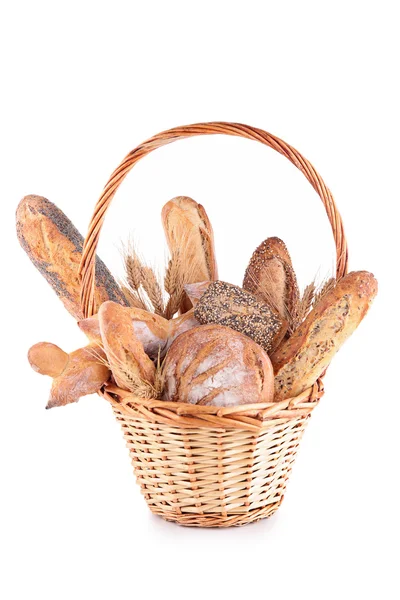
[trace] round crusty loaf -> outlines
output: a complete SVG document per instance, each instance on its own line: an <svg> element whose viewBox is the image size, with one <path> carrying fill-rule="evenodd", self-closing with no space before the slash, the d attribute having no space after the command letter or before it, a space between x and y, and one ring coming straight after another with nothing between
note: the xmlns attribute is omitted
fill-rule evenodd
<svg viewBox="0 0 400 600"><path fill-rule="evenodd" d="M172 344L167 354L164 364L164 400L185 402L200 405L230 406L273 401L273 371L271 363L265 351L248 337L227 327L216 325L204 325L192 329L180 335Z"/></svg>

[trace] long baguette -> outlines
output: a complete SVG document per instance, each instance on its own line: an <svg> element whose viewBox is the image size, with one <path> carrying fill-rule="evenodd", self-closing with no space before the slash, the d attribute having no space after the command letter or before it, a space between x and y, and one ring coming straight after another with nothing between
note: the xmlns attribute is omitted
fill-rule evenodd
<svg viewBox="0 0 400 600"><path fill-rule="evenodd" d="M70 314L81 320L83 316L80 305L80 283L78 272L81 257L83 242L83 238L73 224L59 208L45 198L38 196L31 195L23 198L19 204L16 214L17 235L21 245L35 266L45 278L55 291ZM123 305L129 305L115 280L103 262L97 256L96 264L95 301L97 310L104 301L111 300Z"/></svg>
<svg viewBox="0 0 400 600"><path fill-rule="evenodd" d="M365 271L351 272L338 282L335 288L326 294L309 314L305 320L289 339L285 342L272 354L271 359L274 368L275 378L275 395L274 400L279 401L299 394L314 383L325 370L336 353L361 322L377 292L377 282L373 275Z"/></svg>

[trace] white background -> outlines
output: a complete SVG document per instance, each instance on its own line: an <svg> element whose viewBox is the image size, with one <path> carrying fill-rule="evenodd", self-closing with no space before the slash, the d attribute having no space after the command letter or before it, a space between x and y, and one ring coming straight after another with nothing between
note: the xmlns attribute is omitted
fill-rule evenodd
<svg viewBox="0 0 400 600"><path fill-rule="evenodd" d="M6 600L22 599L231 598L398 598L399 478L398 306L399 92L397 2L117 2L9 2L2 3L0 19L1 69L1 324L2 380L0 427L1 490L0 495L0 596ZM44 410L50 381L30 370L25 356L29 346L39 341L53 341L70 352L86 341L45 281L37 273L16 241L14 216L18 201L28 193L44 195L62 208L83 233L106 178L130 149L158 131L174 126L209 120L234 120L261 127L288 141L312 161L333 191L344 219L350 250L350 268L374 271L380 283L379 295L369 315L333 362L325 381L327 391L306 432L282 507L272 519L234 530L193 530L168 524L150 514L136 486L122 436L106 402L93 395L63 409ZM259 144L231 138L207 137L173 144L149 156L133 170L116 197L103 230L99 253L116 274L122 265L118 249L129 234L134 234L147 258L161 266L166 258L159 213L163 204L175 195L189 195L206 206L214 227L221 278L239 284L251 251L267 236L278 235L287 242L302 286L318 272L323 277L333 268L333 246L329 225L318 197L300 173L282 157Z"/></svg>

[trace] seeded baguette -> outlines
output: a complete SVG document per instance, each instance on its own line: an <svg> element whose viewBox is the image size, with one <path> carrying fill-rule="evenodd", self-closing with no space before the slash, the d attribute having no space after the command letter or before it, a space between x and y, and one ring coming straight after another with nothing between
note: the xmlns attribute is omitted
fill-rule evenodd
<svg viewBox="0 0 400 600"><path fill-rule="evenodd" d="M245 273L243 284L243 288L252 293L262 301L271 305L282 317L291 321L295 321L298 309L299 299L299 290L296 277L287 247L281 239L276 237L271 237L262 242L254 252Z"/></svg>
<svg viewBox="0 0 400 600"><path fill-rule="evenodd" d="M218 273L215 255L213 229L204 207L188 197L177 197L166 203L162 210L162 221L168 245L172 256L178 253L184 253L183 264L186 264L190 272L182 273L182 281L186 284L218 279ZM182 313L188 311L193 306L188 297L185 293L180 309Z"/></svg>
<svg viewBox="0 0 400 600"><path fill-rule="evenodd" d="M279 401L292 396L296 396L312 385L325 370L338 350L357 327L367 312L372 301L377 293L377 281L371 273L364 271L350 273L339 281L335 288L326 294L309 314L305 320L289 339L282 344L271 357L275 375L275 395L274 400Z"/></svg>
<svg viewBox="0 0 400 600"><path fill-rule="evenodd" d="M73 224L59 208L45 198L38 196L31 195L23 198L17 208L16 217L17 234L20 243L34 265L42 274L57 294L70 314L77 319L82 319L83 315L80 305L80 293L81 285L78 272L82 252L83 238ZM103 262L97 256L96 264L95 298L96 312L102 303L109 299L124 305L128 304L120 288Z"/></svg>

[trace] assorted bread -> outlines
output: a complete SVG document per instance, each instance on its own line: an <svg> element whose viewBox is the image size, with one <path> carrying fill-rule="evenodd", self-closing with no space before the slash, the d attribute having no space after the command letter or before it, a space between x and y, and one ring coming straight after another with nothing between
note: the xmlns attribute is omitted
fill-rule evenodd
<svg viewBox="0 0 400 600"><path fill-rule="evenodd" d="M314 281L308 285L301 296L289 253L283 241L275 237L268 238L257 247L250 259L241 287L219 280L212 227L203 207L188 197L177 197L167 203L162 210L162 219L170 254L164 277L160 277L130 249L125 254L125 278L119 285L104 264L97 257L95 288L96 315L84 320L80 304L80 283L78 271L82 250L83 238L63 213L46 199L36 196L26 196L17 208L17 233L22 246L56 292L89 340L89 345L69 354L52 344L44 342L31 347L28 357L33 370L53 378L48 408L76 402L81 396L101 391L111 383L133 397L206 406L226 407L258 403L269 404L295 397L311 387L324 373L333 357L364 317L377 291L377 282L372 274L364 271L350 273L338 281L330 280L317 291Z"/></svg>

